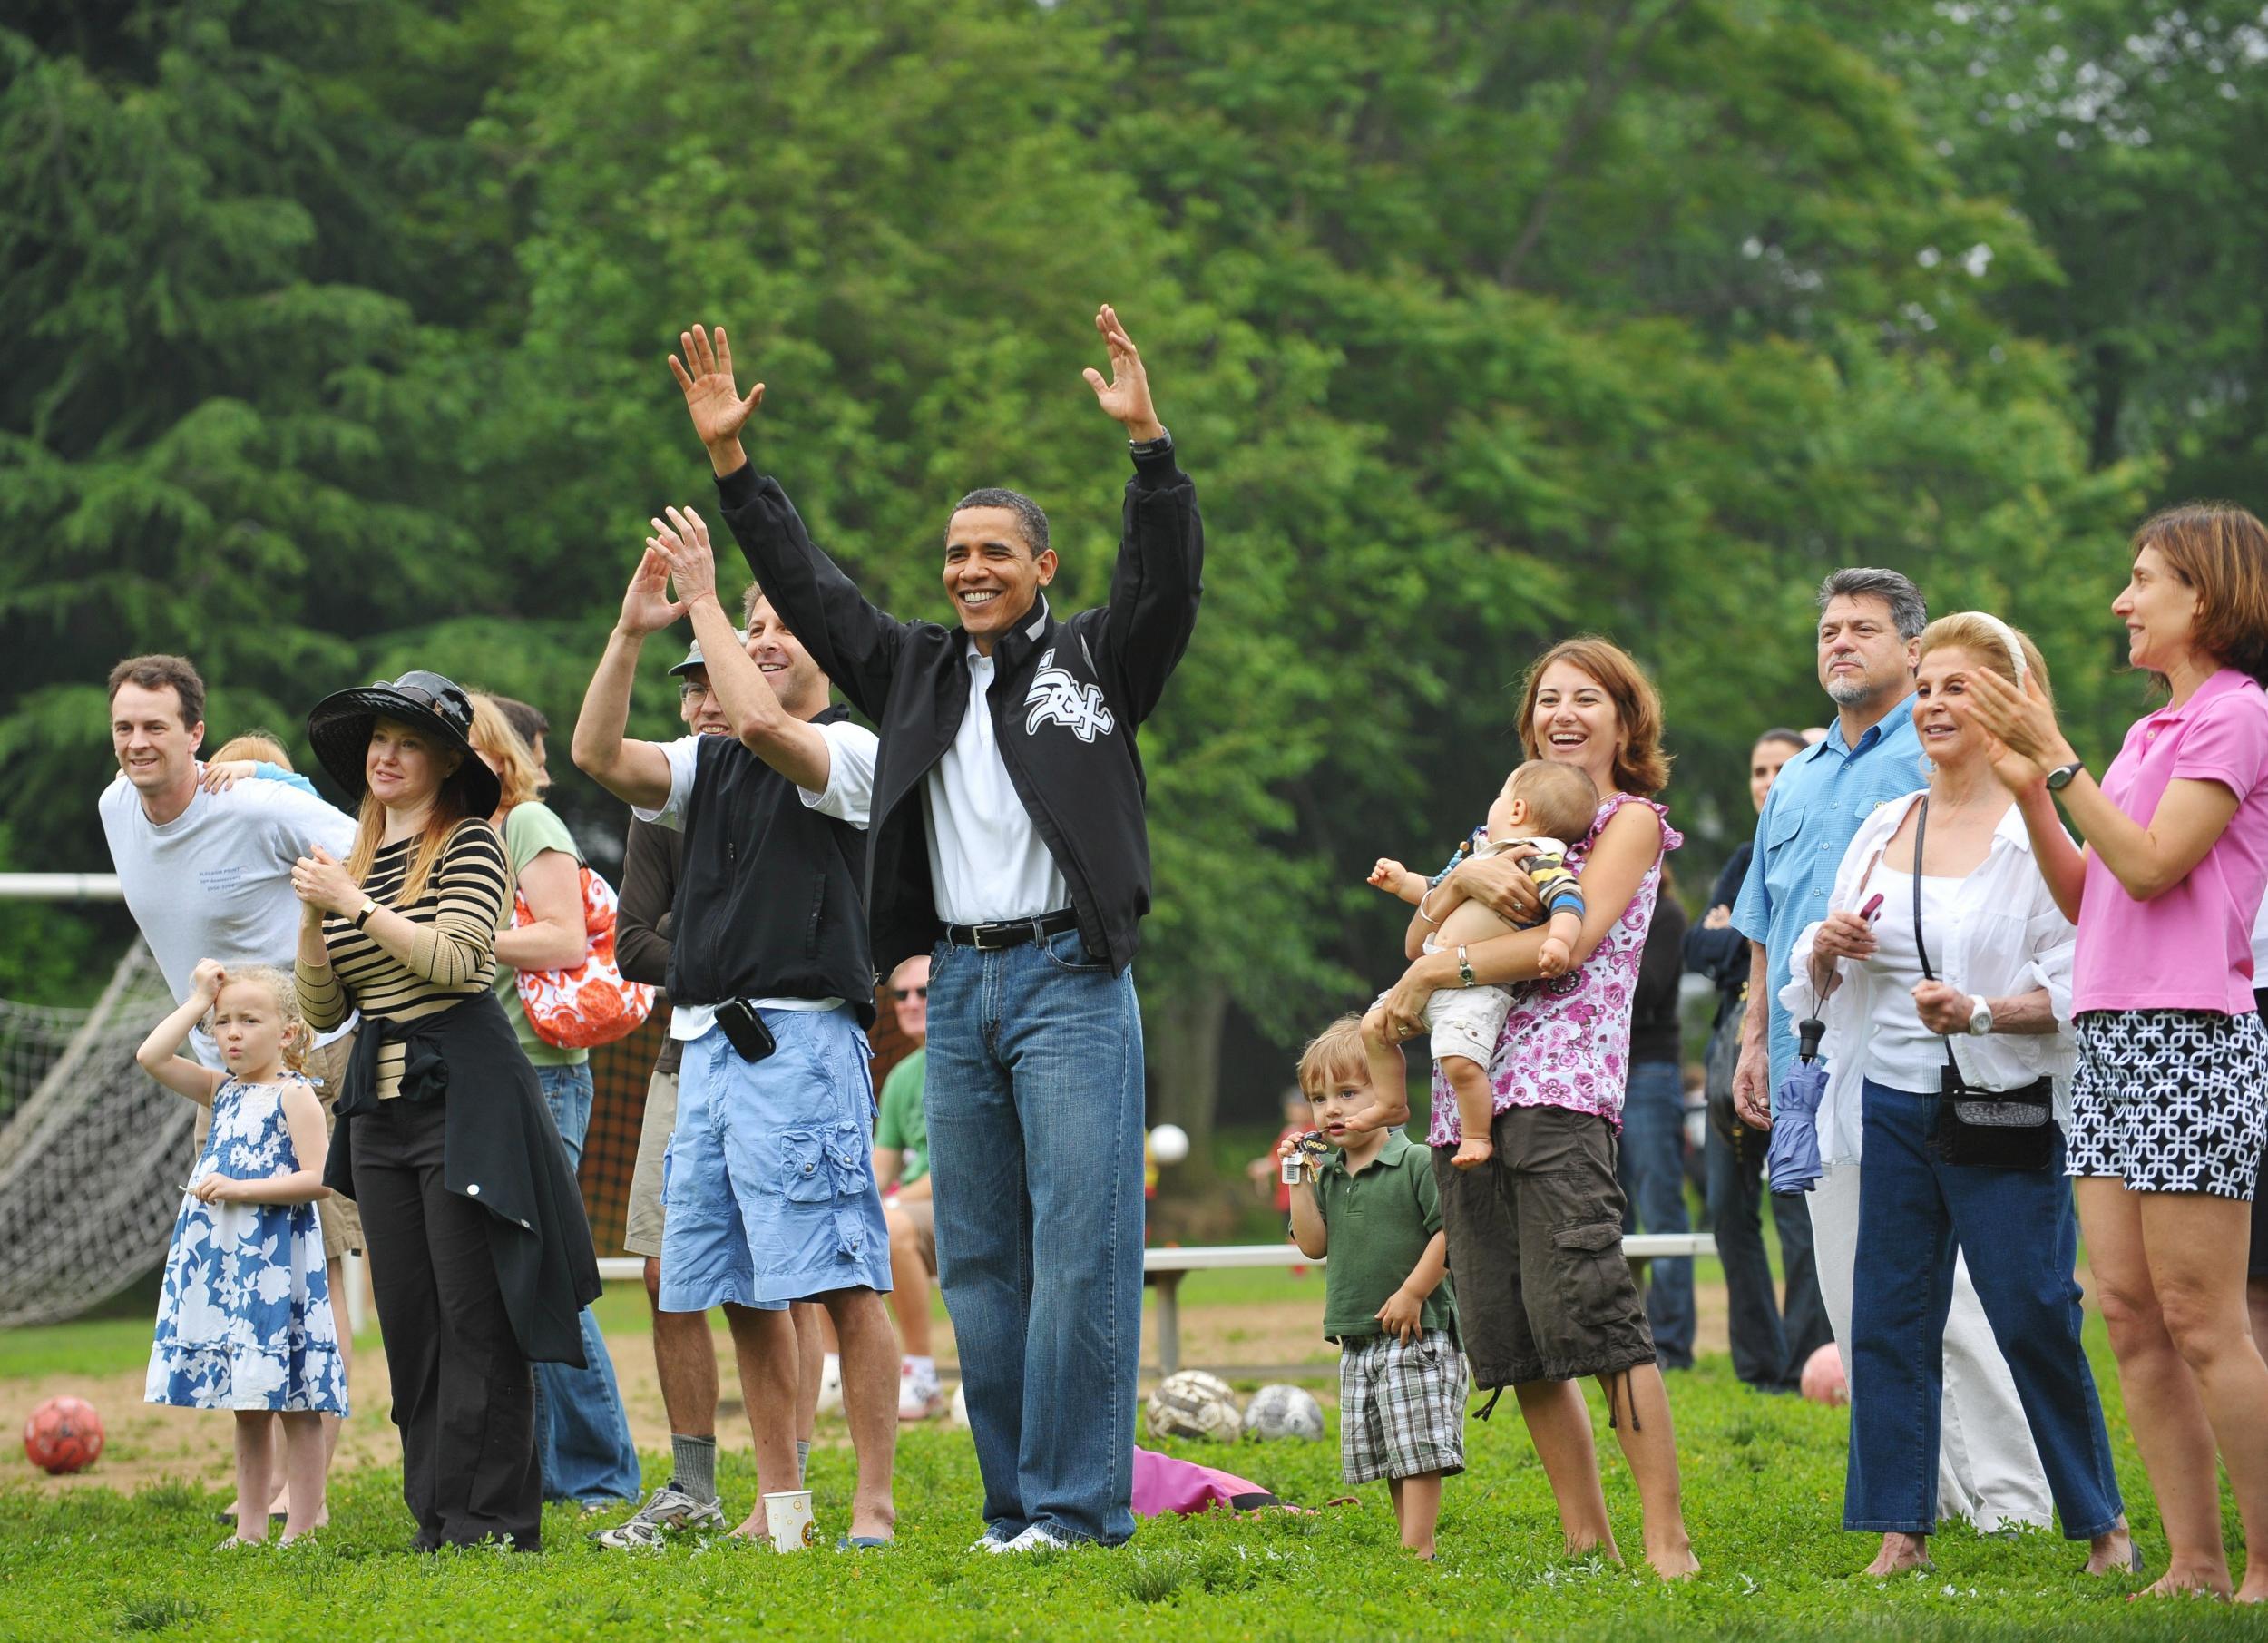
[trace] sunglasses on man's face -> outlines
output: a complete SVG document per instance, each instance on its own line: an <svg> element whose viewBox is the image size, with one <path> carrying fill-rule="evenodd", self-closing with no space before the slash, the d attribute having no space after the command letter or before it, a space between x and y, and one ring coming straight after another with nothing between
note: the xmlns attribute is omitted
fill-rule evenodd
<svg viewBox="0 0 2268 1643"><path fill-rule="evenodd" d="M892 988L892 995L895 1001L902 1002L916 998L925 1001L928 994L927 985L910 988Z"/></svg>

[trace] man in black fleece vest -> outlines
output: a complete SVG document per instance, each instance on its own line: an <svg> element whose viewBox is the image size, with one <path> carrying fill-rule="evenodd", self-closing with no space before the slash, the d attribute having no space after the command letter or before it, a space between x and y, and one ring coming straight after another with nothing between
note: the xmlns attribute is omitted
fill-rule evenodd
<svg viewBox="0 0 2268 1643"><path fill-rule="evenodd" d="M739 436L765 388L738 394L724 335L690 330L672 367L716 473L724 515L769 595L847 699L881 729L865 875L877 963L885 971L915 951L933 953L925 1091L940 1283L952 1317L984 1488L985 1551L1124 1541L1132 1531L1130 1457L1140 1316L1143 1102L1142 1033L1129 966L1150 895L1142 772L1133 733L1154 709L1195 628L1203 544L1193 490L1154 411L1141 358L1109 307L1096 316L1113 374L1083 373L1104 412L1127 429L1135 472L1125 492L1122 541L1107 605L1058 620L1042 592L1057 570L1045 514L1029 497L1002 488L971 492L951 514L943 576L959 626L899 620L874 608L810 539L779 486L750 466Z"/></svg>
<svg viewBox="0 0 2268 1643"><path fill-rule="evenodd" d="M723 1305L734 1336L763 1493L801 1488L795 1448L797 1344L788 1305L812 1299L827 1306L843 1347L845 1402L859 1470L850 1540L878 1545L892 1537L896 1364L894 1332L881 1296L891 1288L888 1241L868 1152L874 1106L865 1027L874 1018L873 966L856 882L859 835L867 821L875 738L830 702L829 680L766 600L753 600L745 650L717 599L708 534L699 516L673 509L657 521L574 729L574 762L647 820L680 828L685 838L667 973L672 1037L683 1042L677 1120L669 1146L659 1307L692 1315ZM731 733L661 744L623 739L631 688L644 638L689 612ZM760 1539L766 1514L759 1501L738 1532Z"/></svg>

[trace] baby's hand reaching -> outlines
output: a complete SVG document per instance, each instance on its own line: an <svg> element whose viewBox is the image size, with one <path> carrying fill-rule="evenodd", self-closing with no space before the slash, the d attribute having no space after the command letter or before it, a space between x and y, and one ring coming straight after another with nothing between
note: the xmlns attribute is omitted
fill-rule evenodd
<svg viewBox="0 0 2268 1643"><path fill-rule="evenodd" d="M228 792L239 780L249 780L257 775L257 762L249 759L207 762L200 784L207 793L218 794Z"/></svg>
<svg viewBox="0 0 2268 1643"><path fill-rule="evenodd" d="M1403 882L1408 871L1403 864L1392 858L1380 857L1376 862L1366 881L1371 885L1392 895L1401 895Z"/></svg>

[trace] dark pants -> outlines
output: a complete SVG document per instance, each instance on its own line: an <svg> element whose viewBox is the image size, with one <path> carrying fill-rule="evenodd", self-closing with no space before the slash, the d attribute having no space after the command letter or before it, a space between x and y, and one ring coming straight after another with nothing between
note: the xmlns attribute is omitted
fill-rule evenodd
<svg viewBox="0 0 2268 1643"><path fill-rule="evenodd" d="M1686 1233L1690 1228L1684 1173L1685 1134L1682 1082L1678 1064L1668 1061L1639 1061L1629 1066L1617 1170L1626 1197L1624 1231L1657 1234ZM1691 1258L1671 1257L1652 1261L1646 1306L1661 1367L1671 1369L1691 1368L1696 1327Z"/></svg>
<svg viewBox="0 0 2268 1643"><path fill-rule="evenodd" d="M1786 1304L1784 1317L1762 1232L1763 1168L1769 1142L1768 1134L1736 1123L1735 1139L1728 1140L1712 1122L1707 1128L1708 1201L1714 1233L1726 1281L1731 1354L1737 1377L1745 1384L1764 1390L1794 1391L1811 1354L1833 1338L1816 1281L1810 1220L1803 1195L1774 1195L1773 1209L1785 1273Z"/></svg>
<svg viewBox="0 0 2268 1643"><path fill-rule="evenodd" d="M2123 1510L2099 1403L2081 1340L2084 1310L2074 1274L2078 1233L2059 1130L2047 1170L2016 1170L1946 1165L1930 1149L1938 1097L1886 1088L1868 1080L1863 1083L1860 1216L1852 1335L1852 1420L1844 1527L1856 1531L1932 1533L1937 1521L1945 1331L1960 1252L2009 1370L2067 1537L2081 1540L2111 1530Z"/></svg>
<svg viewBox="0 0 2268 1643"><path fill-rule="evenodd" d="M535 1443L533 1381L506 1314L490 1249L486 1211L443 1185L445 1103L396 1099L356 1118L350 1130L357 1198L362 1211L372 1288L386 1352L395 1422L402 1433L405 1500L418 1526L415 1549L475 1544L493 1537L522 1551L540 1549L541 1479Z"/></svg>

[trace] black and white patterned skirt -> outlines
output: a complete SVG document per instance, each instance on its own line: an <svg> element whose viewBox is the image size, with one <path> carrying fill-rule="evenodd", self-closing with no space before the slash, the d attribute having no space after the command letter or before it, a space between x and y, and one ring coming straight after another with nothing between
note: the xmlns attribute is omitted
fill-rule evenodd
<svg viewBox="0 0 2268 1643"><path fill-rule="evenodd" d="M2232 1015L2189 1010L2090 1011L2076 1020L2077 1066L2072 1087L2073 1116L2068 1140L2068 1174L2121 1178L2131 1191L2203 1192L2247 1202L2253 1198L2268 1128L2268 1032L2258 1014Z"/></svg>

